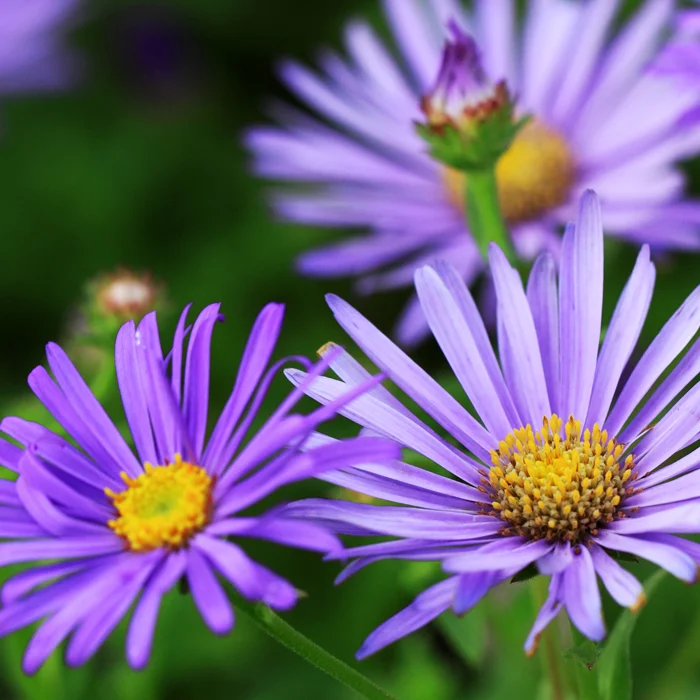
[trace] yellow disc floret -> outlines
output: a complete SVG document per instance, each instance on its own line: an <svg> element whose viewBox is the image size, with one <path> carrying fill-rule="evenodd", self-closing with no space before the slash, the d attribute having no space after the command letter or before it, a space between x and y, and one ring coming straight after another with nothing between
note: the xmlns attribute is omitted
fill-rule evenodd
<svg viewBox="0 0 700 700"><path fill-rule="evenodd" d="M209 521L212 505L212 478L200 467L182 460L177 454L173 462L164 466L156 466L146 463L144 473L136 478L131 478L124 473L120 474L127 487L124 491L116 493L108 488L104 491L115 507L118 517L108 522L108 526L125 541L129 549L139 552L160 548L177 549L186 545L190 538L202 529Z"/></svg>
<svg viewBox="0 0 700 700"><path fill-rule="evenodd" d="M624 496L628 493L634 465L633 455L623 456L625 446L618 443L596 424L592 430L581 431L581 422L570 418L565 424L554 414L550 419L544 418L542 428L535 433L530 425L516 430L499 443L499 449L491 452L492 464L488 476L493 514L506 521L505 534L516 534L534 539L547 539L580 543L590 534L595 535L599 527L620 516L619 507Z"/></svg>
<svg viewBox="0 0 700 700"><path fill-rule="evenodd" d="M534 219L567 201L575 176L575 162L568 144L561 135L535 120L531 120L519 131L508 150L496 164L496 176L499 199L505 219L510 223L517 223ZM465 174L457 170L445 169L444 178L450 200L461 209L463 204Z"/></svg>

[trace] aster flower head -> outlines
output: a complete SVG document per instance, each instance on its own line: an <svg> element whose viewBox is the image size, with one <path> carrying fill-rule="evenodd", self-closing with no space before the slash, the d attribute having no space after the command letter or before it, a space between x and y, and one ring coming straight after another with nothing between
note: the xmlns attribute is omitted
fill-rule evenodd
<svg viewBox="0 0 700 700"><path fill-rule="evenodd" d="M77 60L63 44L62 37L71 18L75 13L79 4L78 0L0 0L0 94L30 91L55 90L63 87L74 79L78 71Z"/></svg>
<svg viewBox="0 0 700 700"><path fill-rule="evenodd" d="M421 108L427 120L426 124L418 123L417 128L419 133L431 147L431 153L434 158L452 167L463 170L490 168L506 151L521 124L515 124L513 120L513 106L504 80L495 85L488 80L481 63L478 48L473 38L463 32L453 20L448 26L453 38L445 44L440 68L436 82L432 89L421 101Z"/></svg>
<svg viewBox="0 0 700 700"><path fill-rule="evenodd" d="M518 117L532 115L495 167L499 198L517 253L528 260L543 250L559 251L562 227L576 216L577 203L585 188L596 189L606 206L606 233L663 248L698 248L700 207L684 196L684 178L675 163L697 152L700 125L678 120L700 102L699 96L648 67L663 49L666 32L675 39L673 3L667 0L647 0L617 32L614 28L619 0L580 2L545 0L529 3L522 27L517 26L513 0L476 0L468 12L458 1L384 0L384 8L401 57L397 60L367 23L354 20L345 31L347 55L324 50L317 71L288 60L280 68L284 82L317 116L286 106L275 106L272 116L281 125L253 128L246 137L258 174L271 179L305 186L274 191L271 205L282 219L320 226L361 230L351 239L303 254L297 266L303 274L322 277L356 276L360 293L372 293L411 285L415 268L439 259L449 259L469 285L486 267L464 223L464 174L431 159L413 124L421 121L420 102L434 88L449 21L455 20L481 49L480 59L488 85L504 80L517 99ZM420 340L428 330L417 299L412 298L399 322L396 336L403 345Z"/></svg>
<svg viewBox="0 0 700 700"><path fill-rule="evenodd" d="M228 581L244 597L283 611L295 605L298 593L292 584L247 556L240 544L250 537L325 553L336 546L335 537L317 525L287 518L277 508L255 516L245 516L245 510L284 485L355 460L393 458L397 447L376 438L360 438L300 453L298 449L312 429L331 416L346 399L305 416L291 412L302 392L294 389L251 438L247 434L280 363L267 367L281 327L283 307L273 303L263 309L250 333L231 395L207 439L210 349L213 327L222 318L217 303L202 310L191 328L186 328L187 307L179 319L170 355L163 357L155 314L147 314L137 327L132 320L122 327L116 339L115 358L118 383L135 452L128 445L59 345L48 344L47 357L54 378L41 366L28 377L31 388L78 447L40 425L12 417L3 420L0 429L25 448L0 442L0 462L19 473L17 482L0 481L1 530L0 565L32 561L38 565L10 578L1 589L0 636L43 619L24 655L24 670L32 674L67 636L66 662L78 666L90 658L133 605L125 649L129 663L137 669L147 664L161 599L181 578L186 580L193 600L206 624L218 634L230 631L235 617L220 579ZM325 369L326 360L314 366L304 361L312 377Z"/></svg>
<svg viewBox="0 0 700 700"><path fill-rule="evenodd" d="M644 245L610 320L602 346L603 236L599 201L591 191L583 196L577 224L567 227L559 265L547 252L537 259L525 289L519 275L495 244L490 249L490 267L497 293L498 351L496 355L471 295L454 268L443 262L416 271L416 289L428 324L478 417L474 416L357 311L334 296L328 300L338 322L372 361L453 438L449 443L380 386L349 404L341 412L375 435L391 438L437 464L449 477L400 462L388 466L365 463L324 475L322 479L398 504L385 506L311 499L288 506L295 515L314 518L342 533L392 536L390 541L353 547L331 557L354 558L340 579L381 559L438 560L449 577L420 594L414 603L372 633L358 654L364 657L418 628L451 607L458 615L470 609L490 588L531 565L550 579L549 594L524 645L528 653L534 652L539 634L563 607L580 632L597 641L605 637L598 578L618 604L637 610L645 601L641 583L615 560L620 551L651 561L687 583L697 580L700 546L681 535L700 532L700 482L697 414L700 407L700 385L690 386L700 370L700 341L691 342L700 328L700 287L693 292L660 331L624 381L623 372L640 336L652 296L656 270ZM340 380L320 376L305 391L325 404L365 378L358 363L346 353L330 363ZM308 380L302 371L287 371L297 385ZM329 440L318 434L315 445Z"/></svg>

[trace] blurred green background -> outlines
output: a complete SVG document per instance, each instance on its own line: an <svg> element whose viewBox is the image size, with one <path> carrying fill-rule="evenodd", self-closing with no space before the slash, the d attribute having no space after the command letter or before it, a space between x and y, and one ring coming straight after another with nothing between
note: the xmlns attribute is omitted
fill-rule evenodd
<svg viewBox="0 0 700 700"><path fill-rule="evenodd" d="M192 300L196 309L219 299L227 319L214 336L213 410L224 405L249 328L262 305L273 300L287 303L286 322L277 355L311 354L329 338L343 341L322 298L330 289L352 300L379 325L388 330L405 297L402 293L357 300L348 283L316 281L295 277L291 263L299 252L329 237L328 232L274 222L264 204L264 186L249 176L239 133L247 126L264 120L265 101L285 95L274 76L274 62L287 54L311 61L319 44L339 44L343 23L352 15L368 15L382 27L377 2L331 3L320 0L199 0L156 3L85 2L70 40L85 60L81 84L64 94L5 98L0 105L0 225L2 333L0 348L0 397L6 410L25 394L27 372L42 361L45 341L64 340L87 279L120 266L150 271L167 286L173 312ZM150 666L142 673L130 672L123 658L123 626L87 668L67 671L57 655L34 679L21 677L19 660L28 632L0 641L2 698L100 699L241 698L255 700L357 697L280 647L242 617L229 637L217 638L202 623L186 595L170 594L161 616ZM435 623L360 665L361 669L400 698L538 698L539 658L526 659L520 648L534 616L526 583L501 586L468 618ZM439 574L433 566L387 563L370 567L337 589L332 582L340 567L322 563L317 556L269 546L249 546L249 550L310 594L285 618L309 636L349 663L364 637ZM700 591L666 578L641 616L633 640L635 697L697 698L700 693ZM647 341L698 281L698 259L681 256L661 262L655 299L644 337ZM617 244L608 251L607 314L633 265L634 250ZM158 58L135 43L135 37L157 27L162 48ZM282 493L285 498L328 493L323 484L308 484ZM429 342L417 356L428 367L441 372L437 349ZM288 388L280 378L270 399L273 404ZM166 338L174 326L173 314L162 317ZM634 572L644 579L652 569L636 563ZM608 605L610 628L619 611Z"/></svg>

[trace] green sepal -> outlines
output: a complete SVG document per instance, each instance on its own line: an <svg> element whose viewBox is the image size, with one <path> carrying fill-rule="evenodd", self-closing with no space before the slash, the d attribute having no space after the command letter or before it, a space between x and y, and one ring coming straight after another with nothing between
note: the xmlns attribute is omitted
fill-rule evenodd
<svg viewBox="0 0 700 700"><path fill-rule="evenodd" d="M429 144L431 157L454 169L465 172L486 170L494 167L499 158L508 150L514 138L531 117L527 116L513 122L511 105L507 105L492 113L487 120L473 122L462 128L447 124L438 131L429 125L420 123L416 124L417 133Z"/></svg>

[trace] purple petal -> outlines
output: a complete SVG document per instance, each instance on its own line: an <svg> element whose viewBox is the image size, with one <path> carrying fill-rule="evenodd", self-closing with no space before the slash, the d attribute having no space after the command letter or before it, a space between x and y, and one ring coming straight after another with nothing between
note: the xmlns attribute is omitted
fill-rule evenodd
<svg viewBox="0 0 700 700"><path fill-rule="evenodd" d="M145 382L139 369L139 357L137 353L137 346L135 325L133 321L129 321L120 328L117 336L115 348L115 361L118 384L126 417L133 440L141 460L153 464L158 464L159 459L148 413L148 402L146 396ZM132 472L126 471L133 479L143 472L140 466Z"/></svg>
<svg viewBox="0 0 700 700"><path fill-rule="evenodd" d="M476 605L492 587L506 578L501 571L490 571L486 572L478 572L458 575L458 582L452 607L455 614L459 615L463 615Z"/></svg>
<svg viewBox="0 0 700 700"><path fill-rule="evenodd" d="M228 579L244 597L253 600L259 600L262 594L261 583L257 574L257 567L238 546L226 541L210 537L204 534L200 534L191 541L192 548L201 551L220 573Z"/></svg>
<svg viewBox="0 0 700 700"><path fill-rule="evenodd" d="M186 554L182 551L169 554L147 583L142 596L134 612L129 625L126 643L126 656L131 667L137 670L144 668L150 656L158 612L163 595L173 587L184 573L187 559Z"/></svg>
<svg viewBox="0 0 700 700"><path fill-rule="evenodd" d="M383 463L354 464L353 467L326 474L321 474L318 478L335 484L341 481L353 480L358 484L364 480L363 488L375 488L384 490L381 498L403 503L403 496L409 494L411 499L426 499L426 504L404 502L408 505L425 505L433 508L438 502L435 497L443 507L462 510L471 507L469 503L477 503L483 501L483 493L467 484L397 460ZM337 441L333 438L314 432L305 442L301 449L305 451L319 445ZM350 486L348 487L368 495L375 494Z"/></svg>
<svg viewBox="0 0 700 700"><path fill-rule="evenodd" d="M64 393L66 398L80 417L85 427L109 452L114 464L119 466L120 470L130 471L137 470L139 465L133 454L107 414L66 354L59 346L50 342L47 346L47 356L50 367L56 378L58 385Z"/></svg>
<svg viewBox="0 0 700 700"><path fill-rule="evenodd" d="M517 392L511 387L521 418L532 425L540 425L543 417L551 415L550 405L539 346L535 326L519 274L511 267L502 251L493 243L489 248L489 258L498 300L498 315L505 333L505 337L512 353L512 358L516 365L519 384Z"/></svg>
<svg viewBox="0 0 700 700"><path fill-rule="evenodd" d="M184 341L191 328L186 326L186 320L192 305L191 303L186 305L181 314L174 334L173 345L171 352L171 384L174 397L177 404L181 405L182 385L182 371L183 349Z"/></svg>
<svg viewBox="0 0 700 700"><path fill-rule="evenodd" d="M209 391L210 347L214 325L217 321L223 320L219 313L220 304L212 304L204 309L199 315L194 324L188 347L185 371L183 406L184 416L195 457L200 462L203 450L207 419Z"/></svg>
<svg viewBox="0 0 700 700"><path fill-rule="evenodd" d="M385 622L367 637L356 655L358 659L363 659L399 639L426 625L451 606L459 577L451 577L432 586L417 596L415 600L406 608Z"/></svg>
<svg viewBox="0 0 700 700"><path fill-rule="evenodd" d="M335 296L327 295L327 301L337 321L376 366L387 374L395 384L477 456L484 460L489 460L489 452L482 446L491 444L492 439L484 428L452 397L433 379L383 334L347 303Z"/></svg>
<svg viewBox="0 0 700 700"><path fill-rule="evenodd" d="M654 563L668 571L678 578L692 584L697 578L697 566L692 558L674 546L655 541L647 536L631 536L618 534L607 531L600 531L596 539L597 543L607 549L625 552L638 556Z"/></svg>
<svg viewBox="0 0 700 700"><path fill-rule="evenodd" d="M134 579L139 577L144 568L150 570L149 563L154 557L146 555L137 558L131 557L118 569L107 567L101 569L100 573L89 579L78 589L70 600L41 625L27 646L23 661L23 668L26 673L33 674L44 662L54 650L82 620L86 619L96 608L101 608L105 600L109 600L122 589L129 586ZM156 556L162 556L157 551Z"/></svg>
<svg viewBox="0 0 700 700"><path fill-rule="evenodd" d="M42 470L42 466L31 450L27 450L21 461L22 474L17 482L17 493L27 511L47 533L55 536L90 535L99 536L104 534L104 525L88 522L67 516L64 512L55 506L49 498L41 489L36 474Z"/></svg>
<svg viewBox="0 0 700 700"><path fill-rule="evenodd" d="M459 573L483 571L493 571L501 569L512 569L520 570L548 553L555 546L546 540L528 541L518 537L507 537L452 557L445 560L443 567L445 571Z"/></svg>
<svg viewBox="0 0 700 700"><path fill-rule="evenodd" d="M696 500L674 504L642 509L637 513L625 518L616 520L607 526L609 530L618 534L642 534L652 532L686 534L694 534L700 531L700 500Z"/></svg>
<svg viewBox="0 0 700 700"><path fill-rule="evenodd" d="M140 569L130 580L122 582L119 588L111 593L107 602L103 599L98 607L87 615L76 628L67 647L65 656L66 662L69 666L79 666L87 662L96 652L109 635L123 618L140 592L143 585L154 569L166 555L162 552L158 552L157 556L149 556L145 558Z"/></svg>
<svg viewBox="0 0 700 700"><path fill-rule="evenodd" d="M563 605L561 592L563 579L563 574L559 573L552 576L550 581L548 598L538 612L535 622L526 640L524 647L525 651L528 656L532 656L535 652L540 638L543 632L552 620L557 616Z"/></svg>
<svg viewBox="0 0 700 700"><path fill-rule="evenodd" d="M63 427L89 455L109 473L111 472L115 477L122 471L127 471L134 468L135 459L132 454L131 459L123 463L116 461L113 455L105 446L99 436L99 432L94 433L85 421L87 414L78 413L71 403L59 388L52 380L46 370L42 367L37 367L30 374L28 380L31 389L49 411Z"/></svg>
<svg viewBox="0 0 700 700"><path fill-rule="evenodd" d="M596 571L613 599L620 605L634 609L638 609L645 600L643 588L640 582L631 574L623 568L600 547L596 545L591 548L591 554Z"/></svg>
<svg viewBox="0 0 700 700"><path fill-rule="evenodd" d="M203 456L202 463L212 468L222 462L222 455L227 441L242 415L264 372L275 346L280 332L284 311L283 304L267 304L260 313L253 326L242 357L232 392L217 422Z"/></svg>
<svg viewBox="0 0 700 700"><path fill-rule="evenodd" d="M552 575L561 573L570 565L573 560L573 550L571 544L569 542L556 544L550 552L537 561L537 567L540 573L544 575Z"/></svg>
<svg viewBox="0 0 700 700"><path fill-rule="evenodd" d="M73 537L65 539L41 539L25 542L14 542L0 543L0 566L44 559L89 557L102 555L121 551L124 546L122 541L115 535L110 533L101 536L85 537Z"/></svg>
<svg viewBox="0 0 700 700"><path fill-rule="evenodd" d="M206 529L209 534L219 536L231 535L244 536L273 541L279 544L326 553L341 548L341 543L336 537L320 526L312 523L301 522L290 518L276 517L271 515L258 518L245 518L229 519L215 523Z"/></svg>
<svg viewBox="0 0 700 700"><path fill-rule="evenodd" d="M0 424L0 429L14 439L26 446L33 445L40 457L59 469L91 485L99 484L113 488L123 488L123 482L116 473L104 473L99 467L67 441L39 424L30 422L20 418L12 417L6 417Z"/></svg>
<svg viewBox="0 0 700 700"><path fill-rule="evenodd" d="M234 622L233 610L222 588L213 572L210 564L200 552L193 548L189 551L187 559L187 577L195 604L206 624L217 634L225 634L232 629Z"/></svg>
<svg viewBox="0 0 700 700"><path fill-rule="evenodd" d="M610 28L611 23L621 0L592 0L582 8L576 28L577 32L570 45L570 54L565 58L566 79L562 81L553 106L552 115L557 122L564 120L573 114L584 98L588 94L586 89L596 70L603 45Z"/></svg>
<svg viewBox="0 0 700 700"><path fill-rule="evenodd" d="M619 380L640 335L651 301L655 279L655 268L651 262L648 245L643 247L639 254L633 271L620 297L608 328L597 365L586 424L590 429L596 423L602 425L607 417Z"/></svg>
<svg viewBox="0 0 700 700"><path fill-rule="evenodd" d="M700 327L700 287L692 293L664 326L639 361L626 383L606 421L604 426L611 435L619 434L620 441L627 442L629 437L625 431L620 432L623 425L659 377L692 339Z"/></svg>
<svg viewBox="0 0 700 700"><path fill-rule="evenodd" d="M411 419L368 394L363 394L338 412L359 424L422 454L454 474L469 481L479 480L477 469L466 458L459 455L433 431L416 419ZM325 377L318 377L306 391L313 398L325 405L343 396L348 387L342 382ZM297 370L288 370L284 373L293 383L300 384L307 374Z"/></svg>
<svg viewBox="0 0 700 700"><path fill-rule="evenodd" d="M439 45L429 31L429 24L426 18L423 5L413 0L385 0L385 9L395 36L402 50L403 55L409 64L419 82L420 89L425 91L434 79L434 67L438 63L440 52Z"/></svg>
<svg viewBox="0 0 700 700"><path fill-rule="evenodd" d="M22 454L22 449L4 440L0 440L0 466L4 467L14 472L18 472L18 464Z"/></svg>
<svg viewBox="0 0 700 700"><path fill-rule="evenodd" d="M3 586L1 595L2 604L6 607L22 598L36 588L56 579L65 577L84 569L86 564L82 561L76 562L63 562L36 567L16 574L7 580Z"/></svg>
<svg viewBox="0 0 700 700"><path fill-rule="evenodd" d="M591 555L586 547L580 547L579 553L574 557L571 565L566 568L563 573L562 593L569 617L582 634L595 641L601 641L605 636L605 627L602 616L601 600L594 566Z"/></svg>
<svg viewBox="0 0 700 700"><path fill-rule="evenodd" d="M264 466L252 476L234 485L217 507L217 512L226 514L240 510L259 501L282 485L310 477L325 471L330 471L349 466L353 463L363 463L375 460L381 462L394 460L401 454L398 445L379 438L365 438L361 437L342 441L315 448L300 455L288 454Z"/></svg>
<svg viewBox="0 0 700 700"><path fill-rule="evenodd" d="M506 415L506 409L498 398L508 393L500 376L501 389L498 393L487 369L471 330L455 301L435 270L428 267L423 267L416 271L415 278L416 290L427 321L448 362L490 433L498 439L508 434L512 429L514 422L518 420L512 401L509 401L510 414Z"/></svg>
<svg viewBox="0 0 700 700"><path fill-rule="evenodd" d="M695 342L666 378L653 393L649 399L629 422L623 432L626 441L643 433L647 428L672 401L700 372L700 342Z"/></svg>
<svg viewBox="0 0 700 700"><path fill-rule="evenodd" d="M197 461L183 417L172 390L171 383L167 380L155 312L151 312L142 319L135 334L137 367L141 375L146 394L149 416L155 439L158 464L164 464L172 460L177 453L181 454L185 460Z"/></svg>
<svg viewBox="0 0 700 700"><path fill-rule="evenodd" d="M603 232L599 199L590 189L582 196L576 229L568 228L564 239L560 272L560 305L562 396L562 414L565 419L572 415L580 420L586 416L590 401L596 367L601 326L603 286Z"/></svg>
<svg viewBox="0 0 700 700"><path fill-rule="evenodd" d="M528 280L527 289L527 295L533 318L539 343L548 393L553 411L559 413L561 387L560 382L559 322L556 272L556 265L551 255L547 253L536 259Z"/></svg>
<svg viewBox="0 0 700 700"><path fill-rule="evenodd" d="M337 501L318 499L305 499L288 505L285 509L285 515L324 522L331 522L358 526L377 533L399 537L415 537L420 539L433 540L466 539L496 535L502 527L502 522L494 518L464 512L432 511L415 508L408 508L392 506L377 506L346 501Z"/></svg>

